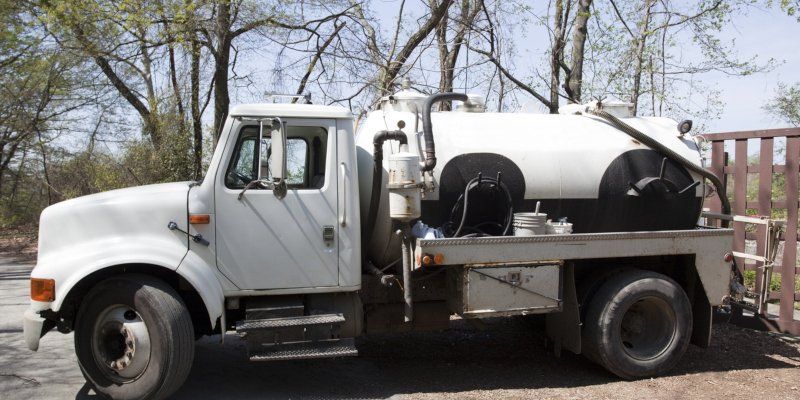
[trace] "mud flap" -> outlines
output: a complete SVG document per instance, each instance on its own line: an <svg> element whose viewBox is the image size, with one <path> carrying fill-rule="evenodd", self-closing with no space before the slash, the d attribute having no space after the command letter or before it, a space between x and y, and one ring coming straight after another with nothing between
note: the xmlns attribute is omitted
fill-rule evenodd
<svg viewBox="0 0 800 400"><path fill-rule="evenodd" d="M712 326L713 311L701 283L699 281L696 289L697 293L695 294L692 307L693 321L693 326L691 339L691 343L705 349L710 346Z"/></svg>
<svg viewBox="0 0 800 400"><path fill-rule="evenodd" d="M560 353L561 348L566 349L576 354L581 354L581 326L579 305L577 297L574 272L574 266L571 262L564 265L562 302L562 311L560 312L546 314L546 332L549 338L553 343L556 354Z"/></svg>

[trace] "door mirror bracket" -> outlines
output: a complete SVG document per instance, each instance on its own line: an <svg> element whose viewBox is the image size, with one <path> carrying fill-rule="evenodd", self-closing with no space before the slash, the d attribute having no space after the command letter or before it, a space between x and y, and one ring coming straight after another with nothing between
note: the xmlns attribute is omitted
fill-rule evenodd
<svg viewBox="0 0 800 400"><path fill-rule="evenodd" d="M248 183L242 190L236 198L241 201L245 193L250 189L256 188L261 189L271 189L275 190L273 182L266 179L257 179Z"/></svg>
<svg viewBox="0 0 800 400"><path fill-rule="evenodd" d="M281 179L280 181L272 183L272 187L273 193L278 199L282 199L286 196L287 192L287 186L286 181L285 179Z"/></svg>

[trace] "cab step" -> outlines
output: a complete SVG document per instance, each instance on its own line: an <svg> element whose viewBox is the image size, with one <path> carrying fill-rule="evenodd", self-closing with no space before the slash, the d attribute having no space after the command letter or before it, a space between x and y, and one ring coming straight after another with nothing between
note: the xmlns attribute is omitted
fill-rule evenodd
<svg viewBox="0 0 800 400"><path fill-rule="evenodd" d="M250 352L249 357L251 361L271 361L292 360L336 357L353 356L357 356L358 352L353 338L338 339L300 342L278 344L266 346L262 346L258 351Z"/></svg>
<svg viewBox="0 0 800 400"><path fill-rule="evenodd" d="M339 338L339 332L346 319L342 313L330 313L257 319L245 319L236 323L236 332L245 339L250 360L255 361L282 360L288 360L348 356L354 356L358 354L352 338Z"/></svg>
<svg viewBox="0 0 800 400"><path fill-rule="evenodd" d="M236 325L236 329L237 333L246 333L256 331L278 330L282 329L300 327L311 327L328 325L335 326L342 325L345 321L343 314L319 314L317 315L299 316L239 321Z"/></svg>

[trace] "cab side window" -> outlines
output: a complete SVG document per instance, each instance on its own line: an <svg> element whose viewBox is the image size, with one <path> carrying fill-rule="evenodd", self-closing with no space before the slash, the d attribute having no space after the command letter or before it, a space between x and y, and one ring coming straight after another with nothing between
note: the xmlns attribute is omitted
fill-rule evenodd
<svg viewBox="0 0 800 400"><path fill-rule="evenodd" d="M255 173L258 165L257 158L256 143L259 137L255 136L243 136L240 139L235 151L234 156L229 166L225 179L225 183L227 188L241 189L248 183L257 178Z"/></svg>
<svg viewBox="0 0 800 400"><path fill-rule="evenodd" d="M308 188L308 176L307 172L308 162L308 146L306 140L302 138L293 138L291 137L287 139L287 146L286 161L287 173L286 182L289 188ZM261 154L265 154L268 156L262 160L261 171L261 177L273 178L269 169L269 162L271 154L271 141L268 137L263 139L261 149Z"/></svg>
<svg viewBox="0 0 800 400"><path fill-rule="evenodd" d="M327 137L327 130L322 128L294 127L290 126L288 131L286 160L287 174L286 182L288 187L294 189L318 189L323 186L325 174L325 144ZM259 136L258 127L249 126L242 128L225 176L225 186L231 189L242 189L250 182L258 178L271 179L272 175L269 169L269 163L271 155L271 141L268 136L263 138L260 146L256 146ZM262 157L259 171L258 157Z"/></svg>

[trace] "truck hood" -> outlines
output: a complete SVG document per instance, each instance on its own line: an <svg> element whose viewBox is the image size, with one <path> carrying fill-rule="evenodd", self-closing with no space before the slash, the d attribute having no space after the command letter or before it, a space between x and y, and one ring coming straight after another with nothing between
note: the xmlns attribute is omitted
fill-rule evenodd
<svg viewBox="0 0 800 400"><path fill-rule="evenodd" d="M185 229L187 224L187 196L190 188L189 181L142 186L116 190L85 196L61 202L46 208L41 214L39 229L39 263L45 261L50 257L57 257L65 250L72 252L90 250L95 250L99 247L140 238L157 239L180 243L183 246L189 246L187 236L169 230L166 225L171 221L176 222L181 229Z"/></svg>

